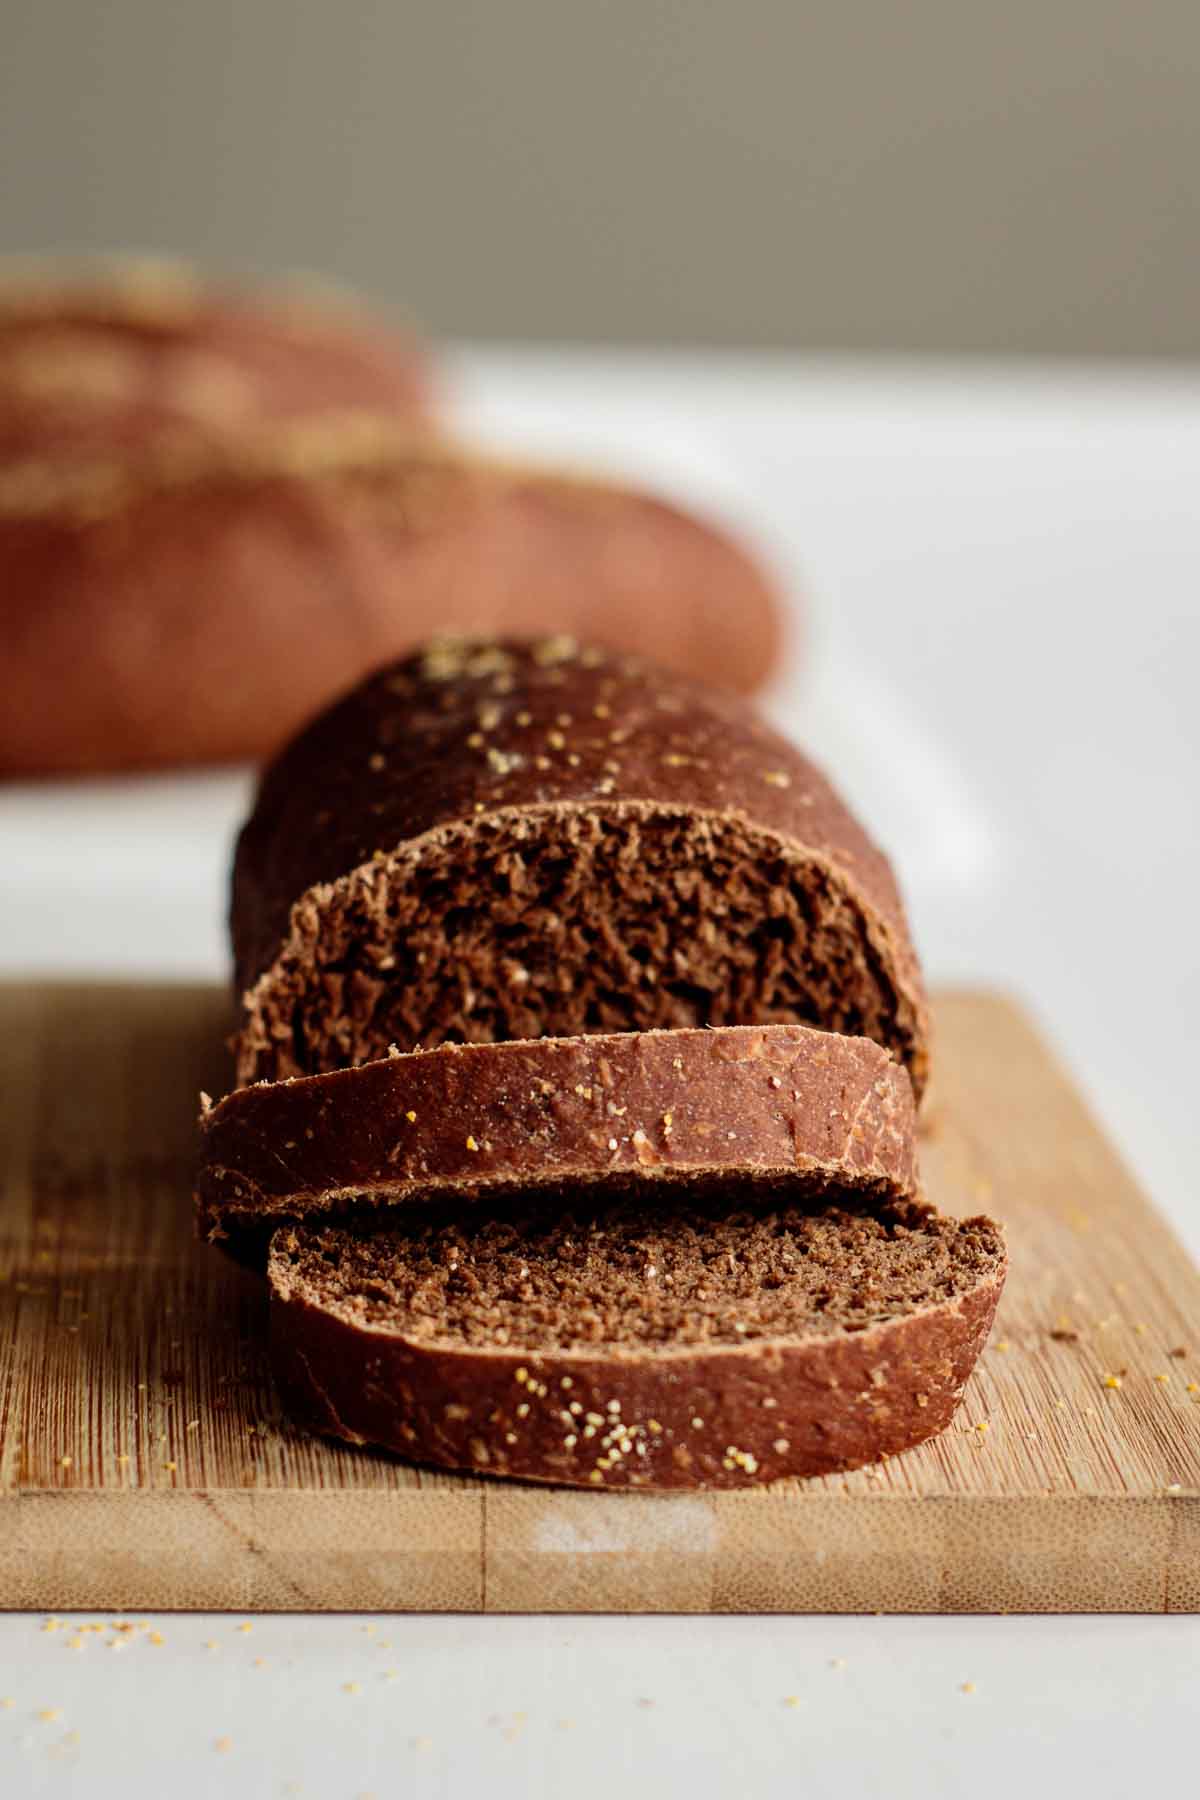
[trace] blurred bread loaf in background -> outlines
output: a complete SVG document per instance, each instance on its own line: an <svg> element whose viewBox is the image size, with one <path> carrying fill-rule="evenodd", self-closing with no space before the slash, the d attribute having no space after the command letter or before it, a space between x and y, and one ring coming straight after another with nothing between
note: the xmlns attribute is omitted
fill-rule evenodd
<svg viewBox="0 0 1200 1800"><path fill-rule="evenodd" d="M330 284L293 282L263 296L210 284L185 264L133 258L73 266L33 262L0 263L0 463L108 456L125 466L165 452L236 446L243 435L269 421L306 419L361 409L407 420L424 416L431 405L431 363L421 343Z"/></svg>
<svg viewBox="0 0 1200 1800"><path fill-rule="evenodd" d="M430 360L417 342L350 303L216 293L184 269L137 264L68 284L47 271L0 286L0 628L3 638L0 774L81 773L265 757L327 702L370 670L439 632L569 633L646 655L728 689L751 691L769 674L778 647L779 613L771 582L748 552L718 529L649 494L474 454L437 433Z"/></svg>

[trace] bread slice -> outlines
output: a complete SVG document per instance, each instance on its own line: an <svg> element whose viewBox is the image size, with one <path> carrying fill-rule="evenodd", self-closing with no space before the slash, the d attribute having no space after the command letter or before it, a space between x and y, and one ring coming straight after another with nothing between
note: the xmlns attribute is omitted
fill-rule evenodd
<svg viewBox="0 0 1200 1800"><path fill-rule="evenodd" d="M348 1070L239 1090L206 1115L198 1201L201 1229L246 1251L284 1216L311 1220L274 1229L268 1254L274 1361L285 1405L312 1427L442 1466L591 1486L710 1487L829 1472L902 1451L946 1426L989 1328L1005 1272L1001 1234L989 1220L943 1220L916 1195L909 1076L879 1045L793 1025L654 1032L438 1048Z"/></svg>
<svg viewBox="0 0 1200 1800"><path fill-rule="evenodd" d="M304 731L267 773L237 851L231 919L243 1013L237 1059L241 1083L328 1071L424 1044L794 1021L877 1041L906 1065L919 1095L927 1067L927 1014L917 962L890 867L819 771L743 704L653 666L564 638L442 643L382 671Z"/></svg>
<svg viewBox="0 0 1200 1800"><path fill-rule="evenodd" d="M815 1209L801 1185L779 1177L748 1206L745 1186L695 1202L679 1191L665 1207L655 1194L568 1214L523 1209L479 1224L415 1214L374 1233L330 1226L280 1228L269 1255L273 1358L288 1409L314 1429L440 1467L598 1488L724 1488L847 1469L908 1449L945 1428L989 1330L1006 1271L1001 1233L989 1219L948 1220L914 1200L866 1207L854 1193Z"/></svg>
<svg viewBox="0 0 1200 1800"><path fill-rule="evenodd" d="M207 1238L262 1239L283 1218L299 1219L400 1207L434 1199L503 1204L510 1195L607 1193L635 1182L647 1197L737 1177L744 1187L783 1178L811 1198L830 1188L880 1198L908 1196L915 1185L913 1101L908 1075L879 1045L792 1024L443 1046L429 1052L401 1054L354 1069L239 1089L203 1115L196 1194L199 1231Z"/></svg>

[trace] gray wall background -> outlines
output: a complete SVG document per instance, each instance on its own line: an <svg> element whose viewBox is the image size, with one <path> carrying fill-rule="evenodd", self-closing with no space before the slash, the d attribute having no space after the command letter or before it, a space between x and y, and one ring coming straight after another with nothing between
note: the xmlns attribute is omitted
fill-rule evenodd
<svg viewBox="0 0 1200 1800"><path fill-rule="evenodd" d="M447 333L503 337L1192 356L1200 349L1200 0L797 0L444 0L443 4L286 0L0 0L0 251L132 247L177 251L232 268L318 267L383 294Z"/></svg>

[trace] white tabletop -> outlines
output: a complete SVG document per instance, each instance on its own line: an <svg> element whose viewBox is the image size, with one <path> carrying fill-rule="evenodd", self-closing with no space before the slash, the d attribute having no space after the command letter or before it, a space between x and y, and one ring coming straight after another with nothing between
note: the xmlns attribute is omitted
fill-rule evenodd
<svg viewBox="0 0 1200 1800"><path fill-rule="evenodd" d="M463 352L454 363L462 417L499 441L622 465L721 512L758 537L803 605L794 658L771 700L777 716L828 763L898 862L931 978L1004 984L1030 1003L1066 1056L1110 1131L1193 1252L1200 1252L1200 1114L1192 1095L1200 1002L1200 934L1195 930L1200 802L1200 379L1164 373L491 351ZM130 1633L43 1630L40 1618L0 1617L0 1739L0 1794L316 1796L460 1794L479 1781L495 1796L675 1791L909 1796L1062 1792L1085 1773L1092 1800L1127 1795L1194 1763L1200 1632L1192 1619L155 1619ZM224 868L249 779L238 774L0 790L0 969L221 975Z"/></svg>

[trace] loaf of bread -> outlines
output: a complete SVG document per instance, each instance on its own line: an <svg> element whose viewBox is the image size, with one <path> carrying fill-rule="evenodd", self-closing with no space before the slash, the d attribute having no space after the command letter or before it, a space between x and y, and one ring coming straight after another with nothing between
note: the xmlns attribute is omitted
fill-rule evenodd
<svg viewBox="0 0 1200 1800"><path fill-rule="evenodd" d="M919 971L891 870L819 772L745 706L641 660L559 635L439 641L377 673L312 723L266 771L237 853L230 919L244 1009L236 1046L241 1087L202 1115L198 1229L269 1273L273 1362L285 1404L312 1428L445 1468L591 1487L720 1488L828 1473L909 1449L946 1426L988 1332L1007 1267L1001 1233L990 1219L946 1220L921 1198L915 1165L913 1093L927 1076L927 1017Z"/></svg>
<svg viewBox="0 0 1200 1800"><path fill-rule="evenodd" d="M320 1431L443 1467L598 1488L723 1488L831 1473L905 1451L945 1428L990 1328L1005 1271L1004 1244L991 1220L948 1221L914 1200L874 1208L832 1199L818 1210L782 1182L750 1211L744 1195L690 1199L684 1189L665 1206L648 1190L599 1210L525 1211L484 1222L419 1214L365 1235L346 1227L282 1227L272 1242L269 1265L273 1354L280 1393L294 1415Z"/></svg>
<svg viewBox="0 0 1200 1800"><path fill-rule="evenodd" d="M129 259L72 270L51 264L0 268L0 467L25 465L31 490L40 467L44 479L93 459L134 481L138 467L162 453L236 447L266 423L364 412L409 421L429 413L432 375L425 351L409 334L385 324L347 295L282 288L259 295L211 285L186 265Z"/></svg>
<svg viewBox="0 0 1200 1800"><path fill-rule="evenodd" d="M197 1204L200 1233L213 1239L272 1230L278 1222L452 1200L465 1211L549 1190L572 1197L636 1181L640 1191L692 1193L713 1183L787 1181L794 1197L837 1191L886 1199L911 1195L914 1187L913 1108L909 1077L878 1044L796 1026L647 1032L461 1046L390 1057L354 1069L241 1088L202 1115Z"/></svg>
<svg viewBox="0 0 1200 1800"><path fill-rule="evenodd" d="M927 1013L917 964L891 869L817 769L743 704L653 666L557 636L543 640L445 641L377 674L303 732L267 772L237 850L231 920L243 1014L237 1057L241 1083L328 1071L447 1040L472 1042L700 1026L794 1022L876 1041L905 1065L919 1094L927 1068Z"/></svg>
<svg viewBox="0 0 1200 1800"><path fill-rule="evenodd" d="M448 626L470 631L574 629L614 646L641 644L665 660L739 690L759 685L775 661L780 624L772 588L749 555L724 535L651 496L489 461L404 434L368 416L344 416L248 433L235 448L164 454L135 471L112 459L61 469L46 460L0 469L0 569L4 570L5 706L0 715L0 771L78 770L256 757L273 750L318 708L373 668Z"/></svg>
<svg viewBox="0 0 1200 1800"><path fill-rule="evenodd" d="M780 642L780 613L773 583L744 548L722 531L651 495L474 455L432 436L428 361L411 340L348 308L214 293L182 271L131 268L104 282L0 285L0 625L6 650L0 677L0 774L114 769L263 757L366 672L442 631L576 632L620 648L638 647L734 691L754 689L772 669Z"/></svg>

